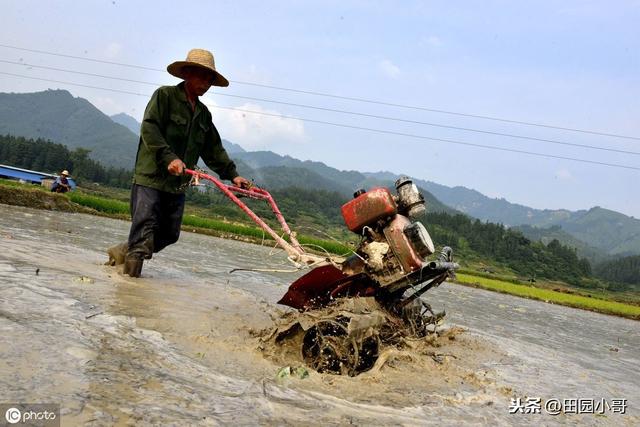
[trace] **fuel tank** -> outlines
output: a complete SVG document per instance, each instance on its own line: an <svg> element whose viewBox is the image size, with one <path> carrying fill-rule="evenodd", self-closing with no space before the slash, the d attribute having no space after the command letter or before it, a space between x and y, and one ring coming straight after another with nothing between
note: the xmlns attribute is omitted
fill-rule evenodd
<svg viewBox="0 0 640 427"><path fill-rule="evenodd" d="M359 195L342 206L341 210L346 226L354 233L361 234L363 227L372 225L379 219L394 216L397 212L397 206L390 191L385 188L378 187Z"/></svg>

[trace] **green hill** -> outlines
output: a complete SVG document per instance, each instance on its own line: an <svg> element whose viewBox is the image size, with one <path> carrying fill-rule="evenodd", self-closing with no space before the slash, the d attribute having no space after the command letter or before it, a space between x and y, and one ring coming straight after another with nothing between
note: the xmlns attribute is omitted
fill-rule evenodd
<svg viewBox="0 0 640 427"><path fill-rule="evenodd" d="M72 149L81 147L91 150L90 157L108 166L131 169L137 148L138 137L124 126L115 123L107 116L83 98L75 98L66 90L48 90L43 92L21 94L7 93L0 93L0 134L9 134L36 139L40 138L63 144Z"/></svg>
<svg viewBox="0 0 640 427"><path fill-rule="evenodd" d="M549 244L553 240L557 240L568 246L575 248L579 257L587 258L592 264L596 264L606 261L611 260L613 256L608 254L605 250L594 247L578 239L562 229L558 224L547 228L539 227L535 227L527 225L520 225L522 226L511 227L511 229L521 232L524 236L533 241L540 241L545 244Z"/></svg>
<svg viewBox="0 0 640 427"><path fill-rule="evenodd" d="M630 255L640 253L640 220L624 215L620 213L599 207L595 207L587 211L579 211L566 220L559 222L563 229L575 237L596 247L604 250L613 255Z"/></svg>
<svg viewBox="0 0 640 427"><path fill-rule="evenodd" d="M309 161L302 161L288 156L284 156L268 151L236 153L233 157L245 166L246 176L254 177L268 188L282 188L290 186L297 186L309 189L321 189L338 192L350 198L357 189L363 188L368 190L373 187L380 186L393 189L395 181L400 175L390 175L379 177L372 177L357 171L344 171L333 168L321 162ZM459 212L444 204L423 187L417 185L425 198L428 212L445 212L454 214Z"/></svg>
<svg viewBox="0 0 640 427"><path fill-rule="evenodd" d="M353 184L366 179L361 173L356 171L342 171L328 166L321 162L309 161L303 161L287 156L282 156L270 151L256 151L237 154L236 157L255 170L259 170L268 167L287 167L307 170L322 178L327 181L332 182L335 190L344 193L352 193L356 189Z"/></svg>
<svg viewBox="0 0 640 427"><path fill-rule="evenodd" d="M602 279L618 284L618 288L640 291L640 256L631 256L607 262L598 265L593 269L596 276Z"/></svg>
<svg viewBox="0 0 640 427"><path fill-rule="evenodd" d="M482 220L500 223L506 226L529 225L541 227L548 227L556 224L571 217L575 213L564 209L554 210L541 210L509 202L503 198L490 198L475 190L460 186L450 187L428 181L420 181L417 183L431 192L444 203L464 213Z"/></svg>

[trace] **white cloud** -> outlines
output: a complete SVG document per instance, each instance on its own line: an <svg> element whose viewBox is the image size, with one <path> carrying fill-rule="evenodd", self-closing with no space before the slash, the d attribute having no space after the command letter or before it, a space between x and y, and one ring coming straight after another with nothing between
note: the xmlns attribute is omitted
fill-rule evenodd
<svg viewBox="0 0 640 427"><path fill-rule="evenodd" d="M379 69L387 76L393 79L394 79L398 78L401 72L398 66L397 66L387 59L380 61L378 65Z"/></svg>
<svg viewBox="0 0 640 427"><path fill-rule="evenodd" d="M206 99L206 103L210 108L213 116L213 120L223 138L240 145L247 150L273 149L287 145L305 143L307 139L303 122L299 120L280 117L281 113L275 110L264 109L260 105L249 103L239 106L234 110L214 108L215 104Z"/></svg>
<svg viewBox="0 0 640 427"><path fill-rule="evenodd" d="M105 56L112 59L118 57L121 51L122 51L122 47L119 43L112 42L106 47L105 52Z"/></svg>

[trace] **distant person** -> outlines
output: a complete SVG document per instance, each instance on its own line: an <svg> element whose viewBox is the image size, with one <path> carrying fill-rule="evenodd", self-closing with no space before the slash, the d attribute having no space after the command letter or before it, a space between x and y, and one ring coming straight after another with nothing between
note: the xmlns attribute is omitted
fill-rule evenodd
<svg viewBox="0 0 640 427"><path fill-rule="evenodd" d="M67 170L63 170L58 178L57 177L51 188L51 192L61 193L65 193L71 190L71 185L68 179L69 173Z"/></svg>
<svg viewBox="0 0 640 427"><path fill-rule="evenodd" d="M220 136L212 121L211 113L199 99L213 86L228 87L229 81L216 71L213 54L204 49L194 49L189 52L185 61L177 61L166 67L169 73L184 80L176 86L163 86L155 91L146 108L142 122L130 201L132 220L128 241L108 249L110 266L124 263L123 273L133 277L140 277L144 258L148 259L167 246L176 242L179 237L185 201L185 188L189 178L183 174L185 168L194 168L199 158L223 179L230 180L235 186L249 188L250 182L237 174L236 168L223 147Z"/></svg>

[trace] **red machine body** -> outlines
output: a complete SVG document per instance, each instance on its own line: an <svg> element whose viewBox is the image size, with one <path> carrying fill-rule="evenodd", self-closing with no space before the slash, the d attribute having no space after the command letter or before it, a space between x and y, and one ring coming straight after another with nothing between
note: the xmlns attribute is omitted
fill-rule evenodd
<svg viewBox="0 0 640 427"><path fill-rule="evenodd" d="M424 261L417 251L405 232L405 228L413 223L406 217L398 214L383 231L385 237L393 253L397 258L406 274L422 268Z"/></svg>
<svg viewBox="0 0 640 427"><path fill-rule="evenodd" d="M380 218L396 216L397 210L397 206L391 193L387 188L378 187L373 189L358 196L343 205L341 210L346 226L354 233L361 234L363 227L372 225Z"/></svg>

